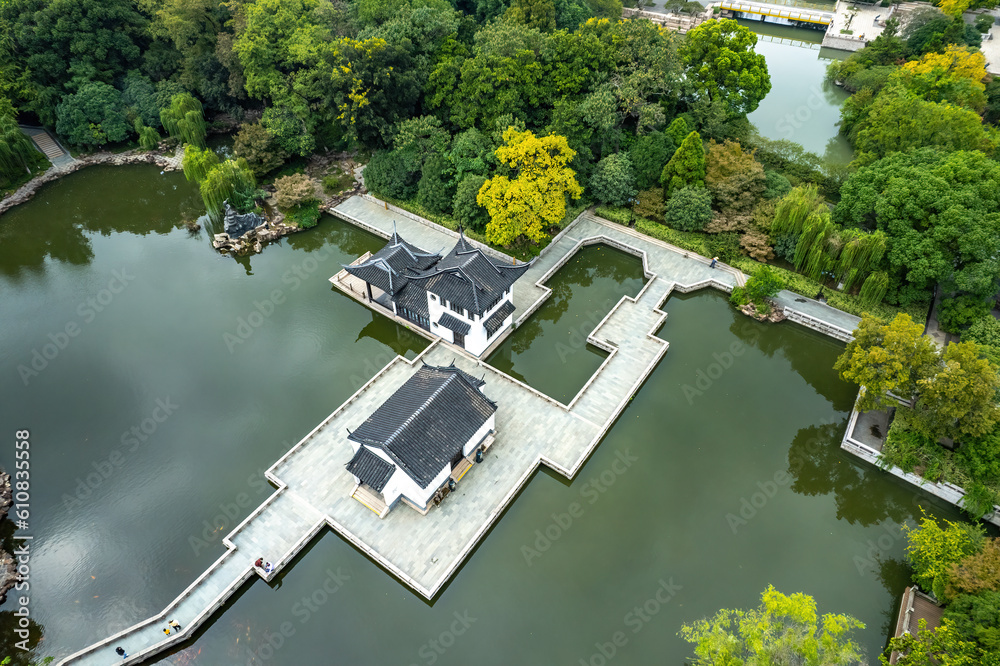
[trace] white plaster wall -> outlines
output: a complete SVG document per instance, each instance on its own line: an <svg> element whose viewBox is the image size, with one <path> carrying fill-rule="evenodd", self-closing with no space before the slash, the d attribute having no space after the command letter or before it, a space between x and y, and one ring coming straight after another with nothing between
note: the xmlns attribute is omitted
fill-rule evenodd
<svg viewBox="0 0 1000 666"><path fill-rule="evenodd" d="M442 299L436 295L428 294L428 308L431 324L431 332L449 342L455 343L453 332L445 327L437 325L437 322L443 314L448 313L457 319L470 324L470 331L465 338L465 348L469 353L479 356L488 348L493 341L513 324L513 314L506 319L503 325L492 337L488 338L484 323L504 302L512 302L512 288L503 299L481 317L474 320L456 313L442 303Z"/></svg>
<svg viewBox="0 0 1000 666"><path fill-rule="evenodd" d="M494 413L477 431L463 447L463 455L467 457L471 455L476 446L482 441L491 430L495 430L495 418L496 414Z"/></svg>

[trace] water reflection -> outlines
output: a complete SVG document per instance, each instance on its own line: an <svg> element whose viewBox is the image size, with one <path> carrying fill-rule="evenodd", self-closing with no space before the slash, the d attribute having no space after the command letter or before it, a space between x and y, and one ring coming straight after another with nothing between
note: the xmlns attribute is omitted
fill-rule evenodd
<svg viewBox="0 0 1000 666"><path fill-rule="evenodd" d="M30 204L16 207L4 214L0 226L0 274L17 280L23 271L41 272L47 259L78 266L89 264L95 257L88 234L111 235L124 232L144 236L151 233L166 234L200 215L202 204L195 187L187 182L181 173L163 173L153 164L127 167L93 166L43 187Z"/></svg>
<svg viewBox="0 0 1000 666"><path fill-rule="evenodd" d="M494 367L564 403L570 400L599 366L606 356L605 352L586 343L586 338L623 295L636 295L645 281L640 260L633 256L605 246L589 246L576 253L545 285L553 291L545 303L507 338L487 360Z"/></svg>

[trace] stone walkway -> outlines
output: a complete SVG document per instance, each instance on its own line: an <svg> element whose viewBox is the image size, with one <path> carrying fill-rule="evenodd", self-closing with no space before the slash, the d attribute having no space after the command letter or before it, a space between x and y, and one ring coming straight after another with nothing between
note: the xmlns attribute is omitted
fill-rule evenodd
<svg viewBox="0 0 1000 666"><path fill-rule="evenodd" d="M131 655L124 663L138 663L185 640L257 571L250 564L259 556L276 564L275 576L326 524L424 597L433 599L542 463L572 479L667 350L668 343L655 335L667 315L659 308L673 290L688 291L709 286L729 291L746 278L741 272L722 265L712 268L706 260L585 212L555 239L514 286L518 321L524 321L550 294L544 283L582 246L603 243L641 257L648 281L636 297L623 296L588 337L588 342L608 351L608 357L568 406L544 395L449 344L436 340L411 362L398 356L279 460L265 474L279 489L239 525L224 541L229 551L161 613L62 660L62 664L122 664L112 648L121 644ZM346 432L357 427L423 364L446 365L451 363L485 380L484 393L498 403L495 441L482 464L475 465L447 498L424 517L400 505L382 519L350 496L355 483L344 467L352 455ZM403 238L427 250L450 249L454 233L391 211L367 198L352 197L333 212L385 237L391 233L394 218ZM170 619L180 622L184 630L167 637L161 630Z"/></svg>

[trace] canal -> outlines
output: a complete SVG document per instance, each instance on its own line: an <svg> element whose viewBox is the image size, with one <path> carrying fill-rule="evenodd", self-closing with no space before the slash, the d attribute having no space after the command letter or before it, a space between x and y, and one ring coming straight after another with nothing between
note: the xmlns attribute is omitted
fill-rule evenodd
<svg viewBox="0 0 1000 666"><path fill-rule="evenodd" d="M821 612L851 612L868 625L860 637L874 663L906 579L900 523L914 520L922 504L936 516L959 517L837 448L854 393L830 367L842 346L794 324L761 325L735 312L720 293L708 291L668 299L662 335L671 349L573 482L542 470L438 597L427 604L334 534L325 533L270 587L260 581L243 589L192 642L159 661L174 664L423 664L600 663L602 646L623 631L622 663L677 663L692 652L676 635L680 626L724 607L752 607L767 584L816 596ZM262 472L397 353L412 358L427 342L333 290L326 279L344 264L382 241L332 217L252 258L235 261L212 252L207 232L191 233L178 223L201 208L197 193L179 174L140 167L87 169L46 187L32 201L3 215L0 239L0 424L32 431L31 614L46 629L39 655L62 656L160 611L223 552L222 537L271 492ZM572 333L642 285L639 261L607 248L592 248L553 277L554 298L495 355L497 366L555 394L572 395L602 358ZM14 451L5 446L0 461L11 470ZM583 507L570 522L566 516L574 502Z"/></svg>

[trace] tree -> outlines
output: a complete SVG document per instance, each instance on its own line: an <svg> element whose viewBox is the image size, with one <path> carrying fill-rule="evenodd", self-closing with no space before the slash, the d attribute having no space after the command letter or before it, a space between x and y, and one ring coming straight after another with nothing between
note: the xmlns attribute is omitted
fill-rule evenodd
<svg viewBox="0 0 1000 666"><path fill-rule="evenodd" d="M980 552L970 554L953 564L947 575L946 596L950 601L963 594L976 595L986 592L1000 592L1000 537L986 540ZM996 647L1000 649L1000 624L995 625L997 642Z"/></svg>
<svg viewBox="0 0 1000 666"><path fill-rule="evenodd" d="M160 126L160 109L156 99L155 86L151 80L137 71L132 69L121 83L122 103L127 110L127 115L131 118L138 118L146 126L155 128Z"/></svg>
<svg viewBox="0 0 1000 666"><path fill-rule="evenodd" d="M626 153L615 153L599 161L590 179L590 190L594 197L599 201L612 206L626 206L637 194L632 164Z"/></svg>
<svg viewBox="0 0 1000 666"><path fill-rule="evenodd" d="M275 204L281 209L287 210L316 198L316 184L307 174L300 173L284 176L274 181L275 191Z"/></svg>
<svg viewBox="0 0 1000 666"><path fill-rule="evenodd" d="M434 213L443 214L451 214L456 189L455 172L450 160L445 155L431 155L424 164L418 184L417 201L423 206Z"/></svg>
<svg viewBox="0 0 1000 666"><path fill-rule="evenodd" d="M656 186L663 169L676 150L676 145L668 134L657 131L653 131L638 138L629 149L629 156L635 170L636 184L639 190L646 190Z"/></svg>
<svg viewBox="0 0 1000 666"><path fill-rule="evenodd" d="M988 313L974 322L962 336L962 340L995 347L1000 347L1000 320L998 320Z"/></svg>
<svg viewBox="0 0 1000 666"><path fill-rule="evenodd" d="M365 185L369 191L388 197L405 200L411 199L416 195L419 181L421 176L422 162L419 155L413 150L377 151L363 171Z"/></svg>
<svg viewBox="0 0 1000 666"><path fill-rule="evenodd" d="M123 141L129 136L132 128L126 117L120 93L110 85L98 82L84 84L75 94L68 95L56 110L57 121L55 130L70 143L80 146L96 147L110 142L115 143Z"/></svg>
<svg viewBox="0 0 1000 666"><path fill-rule="evenodd" d="M906 62L899 70L900 79L905 87L925 100L936 102L950 102L962 105L979 113L983 111L987 102L983 80L987 75L985 67L985 57L982 52L965 47L952 44L947 47L943 53L930 52L924 55L917 61Z"/></svg>
<svg viewBox="0 0 1000 666"><path fill-rule="evenodd" d="M160 110L160 119L163 126L170 136L179 139L183 142L204 148L207 131L201 102L188 93L182 93L173 96L169 107Z"/></svg>
<svg viewBox="0 0 1000 666"><path fill-rule="evenodd" d="M944 616L950 627L961 639L975 643L985 655L1000 655L1000 592L986 591L978 594L960 596L945 609ZM993 538L992 543L996 544L997 540Z"/></svg>
<svg viewBox="0 0 1000 666"><path fill-rule="evenodd" d="M455 136L449 154L456 172L456 177L460 180L464 179L466 175L473 174L481 176L485 176L488 170L488 166L493 158L493 150L488 137L476 129L472 128Z"/></svg>
<svg viewBox="0 0 1000 666"><path fill-rule="evenodd" d="M531 132L509 128L503 133L504 145L496 150L497 158L513 171L513 178L498 174L485 182L477 196L477 202L486 208L491 219L486 229L486 237L492 244L507 245L522 234L538 243L544 236L543 223L555 224L565 216L566 195L578 200L583 190L576 181L574 171L567 166L575 153L568 147L565 137L553 135L538 138Z"/></svg>
<svg viewBox="0 0 1000 666"><path fill-rule="evenodd" d="M753 151L745 151L739 142L727 140L722 143L716 143L713 139L709 144L706 159L705 184L711 194L714 205L720 212L720 219L708 231L727 231L744 230L748 227L754 208L764 193L766 186L766 177L762 165L754 159Z"/></svg>
<svg viewBox="0 0 1000 666"><path fill-rule="evenodd" d="M148 39L147 18L137 10L133 0L52 0L45 2L26 2L10 3L11 27L15 47L12 53L30 77L35 89L26 106L36 112L46 125L56 122L55 111L63 95L80 91L83 86L91 82L111 84L139 62Z"/></svg>
<svg viewBox="0 0 1000 666"><path fill-rule="evenodd" d="M686 68L686 76L694 98L722 102L731 116L745 115L755 110L771 88L770 80L764 56L753 51L758 38L750 29L742 26L732 19L711 19L688 31L679 51L680 56Z"/></svg>
<svg viewBox="0 0 1000 666"><path fill-rule="evenodd" d="M932 369L938 362L937 350L930 338L923 336L923 326L915 322L908 315L900 313L889 324L870 316L864 316L854 332L854 339L849 343L834 366L843 379L863 386L864 390L858 397L856 408L861 411L890 408L898 405L897 401L887 394L891 392L905 400L913 399L920 385L919 381L931 375Z"/></svg>
<svg viewBox="0 0 1000 666"><path fill-rule="evenodd" d="M684 231L701 231L712 218L711 195L706 189L687 186L676 190L665 203L663 213L664 222L671 227Z"/></svg>
<svg viewBox="0 0 1000 666"><path fill-rule="evenodd" d="M905 152L924 147L935 147L947 152L979 150L991 154L1000 144L1000 136L994 128L984 126L979 115L972 110L941 102L925 101L901 85L885 87L871 105L866 117L854 125L854 144L858 154L855 163L859 165L869 164L893 152L901 151Z"/></svg>
<svg viewBox="0 0 1000 666"><path fill-rule="evenodd" d="M777 272L768 265L761 265L756 268L753 275L747 280L744 288L747 298L756 305L758 309L762 307L782 289L784 288L784 284Z"/></svg>
<svg viewBox="0 0 1000 666"><path fill-rule="evenodd" d="M282 164L289 155L278 144L273 135L259 122L242 124L234 139L233 151L236 156L246 159L256 177L262 177Z"/></svg>
<svg viewBox="0 0 1000 666"><path fill-rule="evenodd" d="M1000 418L1000 408L997 403L1000 389L1000 378L997 367L981 357L977 345L970 342L948 344L942 355L942 362L930 376L918 379L917 386L918 398L915 403L912 424L915 429L934 440L944 436L960 436L977 437L990 433Z"/></svg>
<svg viewBox="0 0 1000 666"><path fill-rule="evenodd" d="M692 131L687 136L661 172L660 181L664 189L664 197L668 198L678 189L685 187L704 187L705 173L706 169L704 148L700 136L696 131Z"/></svg>
<svg viewBox="0 0 1000 666"><path fill-rule="evenodd" d="M399 123L392 143L394 148L398 150L404 150L411 148L419 157L423 161L434 155L440 155L446 152L451 141L451 137L443 127L440 119L433 116L421 116L405 120Z"/></svg>
<svg viewBox="0 0 1000 666"><path fill-rule="evenodd" d="M679 116L672 121L665 132L667 136L671 138L675 146L679 146L691 131L686 120L683 116Z"/></svg>
<svg viewBox="0 0 1000 666"><path fill-rule="evenodd" d="M556 11L552 0L514 0L505 15L504 19L546 32L550 32L556 29Z"/></svg>
<svg viewBox="0 0 1000 666"><path fill-rule="evenodd" d="M38 159L37 152L29 139L19 128L11 110L7 113L0 114L0 174L6 178L11 179L29 172Z"/></svg>
<svg viewBox="0 0 1000 666"><path fill-rule="evenodd" d="M923 589L937 594L945 590L952 566L968 556L980 551L984 543L984 533L981 526L965 523L958 523L946 520L943 527L936 519L924 513L919 525L913 529L904 523L903 528L907 538L906 554L914 570L914 580Z"/></svg>
<svg viewBox="0 0 1000 666"><path fill-rule="evenodd" d="M680 634L687 642L695 644L695 664L706 666L749 664L766 664L770 666L852 666L863 662L863 653L860 646L849 636L852 631L864 628L864 623L846 614L828 614L818 617L815 599L802 593L784 595L770 585L761 596L761 606L747 611L723 609L713 617L682 625Z"/></svg>
<svg viewBox="0 0 1000 666"><path fill-rule="evenodd" d="M883 230L888 236L886 257L891 281L888 298L891 302L906 304L927 299L935 285L941 284L946 293L961 291L985 299L995 294L1000 271L996 258L1000 254L1000 164L975 151L946 153L923 148L907 154L895 153L856 171L842 187L841 200L834 211L835 220L846 227Z"/></svg>
<svg viewBox="0 0 1000 666"><path fill-rule="evenodd" d="M978 649L975 644L960 638L947 620L943 620L941 625L933 630L927 629L927 621L921 617L918 621L918 630L916 634L905 633L899 638L891 638L885 654L879 656L882 666L889 666L889 655L893 652L899 652L902 656L894 663L898 666L984 666L990 662L982 660L987 655Z"/></svg>
<svg viewBox="0 0 1000 666"><path fill-rule="evenodd" d="M489 215L485 208L478 204L477 197L480 190L486 181L485 176L472 173L464 177L458 184L453 201L453 217L465 227L482 233L489 221Z"/></svg>
<svg viewBox="0 0 1000 666"><path fill-rule="evenodd" d="M249 212L255 205L254 200L258 193L252 172L243 158L235 160L227 160L214 167L200 183L200 192L210 216L219 220L224 210L224 204L227 200L233 208L242 213Z"/></svg>
<svg viewBox="0 0 1000 666"><path fill-rule="evenodd" d="M201 149L192 144L186 144L182 164L184 173L187 180L199 183L205 180L209 172L219 165L220 160L217 154L212 150L207 148Z"/></svg>

